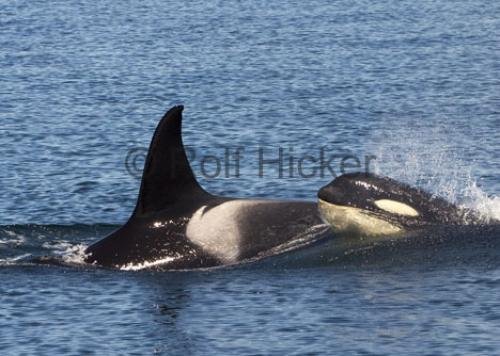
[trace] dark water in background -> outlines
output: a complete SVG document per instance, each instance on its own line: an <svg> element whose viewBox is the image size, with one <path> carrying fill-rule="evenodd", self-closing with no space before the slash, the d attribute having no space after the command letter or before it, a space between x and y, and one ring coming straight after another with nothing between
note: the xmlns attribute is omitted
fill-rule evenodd
<svg viewBox="0 0 500 356"><path fill-rule="evenodd" d="M384 174L426 187L452 200L464 201L490 215L499 214L500 122L500 4L495 1L399 1L279 2L193 2L127 1L110 3L18 1L0 5L0 262L0 353L194 353L276 353L451 354L492 354L498 351L500 278L497 251L486 243L472 261L462 256L460 249L443 263L425 258L406 264L403 253L367 263L342 265L322 256L324 251L304 252L238 268L177 273L123 272L29 264L27 257L76 251L125 221L134 204L139 182L126 171L124 163L128 150L148 144L157 121L169 105L185 104L184 141L195 148L198 158L209 152L221 157L225 146L244 147L241 177L203 178L199 159L192 163L204 186L211 192L229 195L313 199L318 188L332 178L328 176L278 178L272 166L259 178L257 148L264 147L276 158L279 146L299 156L327 146L328 152L378 156L373 168ZM434 258L447 248L441 244L434 249ZM499 232L485 232L492 240Z"/></svg>

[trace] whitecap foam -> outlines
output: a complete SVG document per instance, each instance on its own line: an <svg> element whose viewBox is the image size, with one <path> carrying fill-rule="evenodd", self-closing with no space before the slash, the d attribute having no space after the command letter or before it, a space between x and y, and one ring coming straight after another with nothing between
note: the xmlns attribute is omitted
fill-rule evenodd
<svg viewBox="0 0 500 356"><path fill-rule="evenodd" d="M6 236L4 238L0 238L0 246L3 245L12 245L17 246L21 245L26 241L26 237L23 235L10 230L5 229L1 229L1 234Z"/></svg>
<svg viewBox="0 0 500 356"><path fill-rule="evenodd" d="M87 246L83 244L74 244L64 240L60 240L58 241L50 242L46 242L42 244L43 248L51 250L55 254L61 257L63 262L73 264L84 264L87 256L85 253Z"/></svg>
<svg viewBox="0 0 500 356"><path fill-rule="evenodd" d="M0 260L0 265L8 265L17 264L17 262L18 262L32 256L28 253L17 256L1 259Z"/></svg>
<svg viewBox="0 0 500 356"><path fill-rule="evenodd" d="M76 244L78 245L73 245L68 247L64 252L62 256L62 258L65 263L76 264L86 264L85 259L89 255L85 253L87 246L83 244Z"/></svg>
<svg viewBox="0 0 500 356"><path fill-rule="evenodd" d="M486 193L479 187L477 185L475 181L472 181L467 189L466 194L467 201L465 202L465 206L478 212L481 214L481 218L488 222L495 220L500 220L500 197L495 196L491 197Z"/></svg>

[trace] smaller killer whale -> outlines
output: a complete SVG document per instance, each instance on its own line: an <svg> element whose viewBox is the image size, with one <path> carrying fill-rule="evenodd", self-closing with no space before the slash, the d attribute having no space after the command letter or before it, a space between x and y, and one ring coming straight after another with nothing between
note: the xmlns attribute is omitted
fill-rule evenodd
<svg viewBox="0 0 500 356"><path fill-rule="evenodd" d="M475 211L459 207L437 196L387 177L364 173L352 173L339 176L327 185L321 188L318 193L318 208L323 218L332 228L335 233L348 233L366 236L391 236L398 235L432 226L445 226L476 225L498 223L493 221L488 221Z"/></svg>
<svg viewBox="0 0 500 356"><path fill-rule="evenodd" d="M151 142L144 168L139 195L135 209L127 222L115 232L85 249L85 262L97 265L125 269L138 269L152 267L159 269L188 269L232 264L270 255L299 247L327 236L329 228L321 219L315 202L231 198L213 195L204 190L196 180L185 153L181 135L181 127L183 106L175 106L165 114L158 125Z"/></svg>

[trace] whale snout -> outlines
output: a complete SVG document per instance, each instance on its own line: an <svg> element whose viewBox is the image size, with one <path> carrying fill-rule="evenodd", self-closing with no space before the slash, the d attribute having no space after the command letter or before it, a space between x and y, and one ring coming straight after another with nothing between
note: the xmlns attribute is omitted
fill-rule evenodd
<svg viewBox="0 0 500 356"><path fill-rule="evenodd" d="M332 184L330 184L320 189L318 193L318 198L323 201L335 204L344 204L345 200L346 191L340 187Z"/></svg>

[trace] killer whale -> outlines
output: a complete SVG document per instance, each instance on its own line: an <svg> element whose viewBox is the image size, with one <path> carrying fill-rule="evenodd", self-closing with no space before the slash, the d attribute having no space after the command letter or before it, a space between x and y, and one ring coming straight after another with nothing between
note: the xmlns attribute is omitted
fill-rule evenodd
<svg viewBox="0 0 500 356"><path fill-rule="evenodd" d="M328 184L320 189L318 193L318 208L323 218L332 228L335 233L352 233L367 236L394 236L429 227L497 224L498 221L488 220L476 211L460 207L420 189L408 185L387 177L366 173L349 173L338 177Z"/></svg>
<svg viewBox="0 0 500 356"><path fill-rule="evenodd" d="M327 235L329 228L321 219L315 202L231 198L213 195L204 190L195 178L184 149L181 131L183 106L175 106L166 113L160 121L153 136L146 159L136 206L129 220L115 232L85 249L85 262L98 265L126 269L153 267L164 269L188 269L233 264L241 261L264 256L299 246Z"/></svg>

